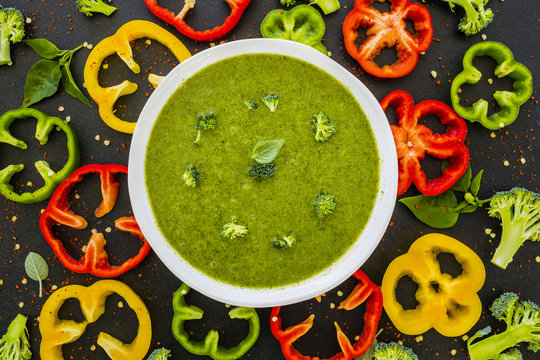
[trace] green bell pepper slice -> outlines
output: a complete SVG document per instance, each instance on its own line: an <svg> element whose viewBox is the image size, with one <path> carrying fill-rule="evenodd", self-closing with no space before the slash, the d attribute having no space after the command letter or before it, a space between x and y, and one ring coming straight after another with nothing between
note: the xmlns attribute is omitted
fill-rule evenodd
<svg viewBox="0 0 540 360"><path fill-rule="evenodd" d="M479 122L486 128L493 130L509 125L514 122L518 115L520 106L529 99L533 92L532 75L528 68L522 64L515 61L511 50L505 45L499 42L491 41L485 41L473 45L466 52L463 59L463 71L456 76L451 85L451 99L454 110L462 117L472 122ZM498 63L493 73L499 78L509 77L514 80L513 85L514 91L497 91L492 95L499 107L499 111L487 116L489 103L481 98L471 106L467 107L460 104L459 90L463 84L477 84L483 76L474 66L472 61L479 56L489 56Z"/></svg>
<svg viewBox="0 0 540 360"><path fill-rule="evenodd" d="M321 14L315 9L308 5L299 5L289 10L275 9L269 12L263 20L260 27L261 35L266 38L275 38L295 41L310 46L328 56L328 52L321 42L326 29L324 20Z"/></svg>
<svg viewBox="0 0 540 360"><path fill-rule="evenodd" d="M182 284L173 297L173 304L174 315L172 323L172 328L173 334L179 343L189 352L196 355L207 355L216 360L229 360L238 359L251 348L258 338L260 330L259 318L254 308L236 307L229 312L230 319L244 319L248 321L250 326L248 336L237 345L233 347L227 348L218 345L219 335L216 330L211 330L203 341L195 341L191 339L189 334L184 328L184 323L189 320L197 320L203 317L204 311L196 306L190 305L186 302L185 297L191 289L188 285Z"/></svg>
<svg viewBox="0 0 540 360"><path fill-rule="evenodd" d="M25 204L37 203L48 199L53 193L59 184L75 170L78 168L80 159L79 144L78 138L72 127L68 125L65 121L57 117L51 116L32 108L24 108L9 111L0 116L0 142L5 143L23 149L27 149L26 143L12 136L10 130L10 126L17 120L28 118L35 118L37 121L35 137L41 145L45 145L48 141L49 135L56 126L66 134L68 151L68 158L63 168L59 172L54 172L46 161L36 161L35 166L38 172L43 179L45 183L42 187L33 192L16 193L10 183L11 177L24 169L24 164L13 165L9 165L0 171L0 194L13 201Z"/></svg>

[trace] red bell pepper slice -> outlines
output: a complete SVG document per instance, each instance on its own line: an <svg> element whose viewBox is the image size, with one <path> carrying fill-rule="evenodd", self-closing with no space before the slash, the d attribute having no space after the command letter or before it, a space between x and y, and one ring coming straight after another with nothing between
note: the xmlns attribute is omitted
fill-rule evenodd
<svg viewBox="0 0 540 360"><path fill-rule="evenodd" d="M347 298L339 304L338 309L352 310L366 302L363 332L353 345L337 324L335 323L338 341L342 350L343 351L325 360L350 360L360 356L366 352L371 346L375 338L378 324L381 315L383 304L382 295L381 291L361 270L357 270L353 275L359 282ZM299 324L290 327L284 330L282 328L282 321L279 315L281 307L273 307L271 314L271 330L275 338L280 342L283 354L287 360L321 360L317 357L313 358L302 354L294 348L293 343L299 338L309 331L312 326L315 315L310 315L306 320Z"/></svg>
<svg viewBox="0 0 540 360"><path fill-rule="evenodd" d="M144 0L147 6L150 10L155 15L166 22L174 26L182 34L196 41L207 42L218 40L224 37L236 26L248 5L250 4L251 0L224 0L231 6L231 12L222 25L217 26L212 29L201 31L196 30L189 26L184 20L187 12L195 6L197 0L184 0L184 5L181 11L176 15L171 11L162 7L157 4L158 0Z"/></svg>
<svg viewBox="0 0 540 360"><path fill-rule="evenodd" d="M40 217L40 228L45 238L62 264L71 271L79 273L88 273L102 277L115 277L127 271L137 265L144 259L151 249L149 244L143 235L133 216L119 218L115 222L115 227L121 231L128 232L141 240L142 246L136 256L129 259L119 266L111 266L108 260L108 255L105 249L105 239L103 233L94 233L88 242L86 251L80 260L76 260L68 253L61 240L54 235L53 227L58 224L81 230L87 227L88 223L83 217L74 213L70 208L68 197L72 188L89 174L96 173L101 177L101 191L103 200L94 213L97 218L103 217L111 211L115 205L118 197L120 185L115 179L115 175L119 173L127 174L128 168L122 165L102 165L94 164L84 166L75 171L65 180L59 186L51 198L47 207Z"/></svg>
<svg viewBox="0 0 540 360"><path fill-rule="evenodd" d="M398 196L406 192L412 182L423 195L434 196L442 193L450 188L467 170L470 158L468 149L464 143L467 133L466 123L453 109L444 103L432 100L427 100L415 105L412 96L405 91L397 90L386 96L380 104L384 111L389 106L393 107L399 124L391 126L397 152L399 169ZM419 162L424 159L427 154L439 159L447 159L450 165L442 172L441 176L428 180ZM427 127L417 122L422 118L431 115L436 116L447 129L443 134L435 134Z"/></svg>
<svg viewBox="0 0 540 360"><path fill-rule="evenodd" d="M356 0L354 8L347 16L343 24L344 43L349 54L356 59L364 70L372 75L383 78L396 78L404 76L411 72L416 65L420 53L428 49L433 37L433 28L430 15L426 7L417 3L411 3L407 0L388 0L391 4L391 11L382 13L370 5L375 1L383 2L386 0ZM385 47L395 47L397 57L397 61L391 65L378 66L374 60ZM356 43L358 36L357 29L361 27L366 29L367 38L360 47ZM415 32L414 36L407 30L405 20L413 21Z"/></svg>

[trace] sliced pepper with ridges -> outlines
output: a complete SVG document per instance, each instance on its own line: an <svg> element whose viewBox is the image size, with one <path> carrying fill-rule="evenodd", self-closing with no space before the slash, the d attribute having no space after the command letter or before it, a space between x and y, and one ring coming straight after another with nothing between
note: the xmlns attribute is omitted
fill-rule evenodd
<svg viewBox="0 0 540 360"><path fill-rule="evenodd" d="M194 8L196 4L196 0L184 0L184 5L180 12L176 14L169 10L159 6L157 0L144 0L147 6L152 13L164 21L174 26L182 34L194 40L202 42L208 42L218 40L226 36L237 24L240 20L244 12L252 0L225 0L229 5L231 9L230 15L224 20L223 24L207 30L199 31L194 29L186 23L184 19L190 9Z"/></svg>
<svg viewBox="0 0 540 360"><path fill-rule="evenodd" d="M391 4L391 11L382 13L370 5L376 0L374 0L356 0L354 8L346 17L342 27L346 48L349 54L358 61L362 68L371 75L383 78L396 78L404 76L411 72L417 64L419 54L429 48L433 35L433 28L430 15L426 7L417 3L411 3L407 0L388 0ZM395 48L397 58L396 62L390 65L379 66L374 60L384 48L391 48ZM360 27L366 29L367 39L358 47L357 42L359 35L357 31ZM415 35L406 29L406 20L411 21L414 25ZM381 2L386 0L377 0Z"/></svg>
<svg viewBox="0 0 540 360"><path fill-rule="evenodd" d="M274 38L295 41L310 46L328 56L328 52L321 42L325 32L326 28L324 20L319 12L309 5L299 5L289 10L275 9L269 12L263 20L260 27L261 35L266 38Z"/></svg>
<svg viewBox="0 0 540 360"><path fill-rule="evenodd" d="M368 350L375 339L378 323L382 312L383 302L381 291L361 270L358 270L352 275L360 281L346 299L340 303L338 309L352 310L366 302L366 309L364 317L364 326L363 331L353 345L336 322L334 324L336 328L337 338L342 351L326 360L350 360L360 356ZM282 321L279 315L281 307L273 307L271 314L271 329L275 338L280 342L283 354L287 360L321 360L317 357L312 357L301 354L298 350L294 348L293 343L309 331L313 325L315 315L311 315L303 322L283 330L282 327Z"/></svg>
<svg viewBox="0 0 540 360"><path fill-rule="evenodd" d="M45 184L40 188L33 192L25 192L21 194L16 193L10 183L11 179L16 173L21 172L24 168L24 164L13 165L9 165L0 171L0 193L7 198L13 201L25 204L35 203L43 201L49 198L55 190L57 186L75 170L79 165L80 158L79 147L79 141L74 129L63 120L57 117L51 116L32 108L10 110L0 117L0 142L5 143L23 149L27 149L27 143L16 138L11 134L10 127L15 121L27 118L35 118L37 121L35 134L35 138L39 141L40 145L44 145L48 142L50 133L56 128L62 130L66 134L68 153L68 158L63 168L57 172L54 172L46 161L36 161L35 166L38 172L43 179Z"/></svg>
<svg viewBox="0 0 540 360"><path fill-rule="evenodd" d="M53 227L57 225L67 226L77 230L85 229L88 224L84 217L76 214L71 210L68 200L71 189L88 175L94 173L99 175L101 180L101 191L103 200L95 212L95 217L100 218L109 213L115 205L118 197L120 184L115 180L115 174L127 174L128 168L122 165L103 165L93 164L81 167L76 171L61 184L53 195L48 206L40 217L40 228L45 238L62 264L71 271L79 273L88 273L102 277L115 277L129 270L141 262L146 256L150 250L150 246L142 233L133 216L121 217L115 221L115 227L119 230L127 232L141 240L142 245L137 255L116 266L110 265L105 247L105 239L103 234L97 232L92 235L87 245L86 251L80 260L74 259L54 233Z"/></svg>
<svg viewBox="0 0 540 360"><path fill-rule="evenodd" d="M381 106L385 111L389 106L393 107L399 124L391 126L397 152L399 169L398 195L404 194L413 182L418 190L425 195L432 196L438 195L452 187L467 170L470 157L469 152L464 143L467 133L467 128L464 120L459 116L447 105L439 101L427 100L415 105L410 94L404 91L398 90L389 94L380 102ZM441 176L431 179L427 179L420 162L425 158L426 154L439 159L448 159L449 166L443 170ZM448 128L444 134L433 133L428 127L418 123L421 118L432 115L437 117L443 125Z"/></svg>
<svg viewBox="0 0 540 360"><path fill-rule="evenodd" d="M97 344L104 349L108 356L113 360L143 360L151 344L152 332L150 315L144 303L140 298L128 285L116 280L101 280L88 287L77 285L69 285L57 290L47 299L41 311L39 321L39 327L42 339L40 346L40 356L42 360L60 360L64 359L62 348L63 345L74 342L83 335L88 325L97 321L105 312L106 300L109 295L116 294L120 295L137 317L138 323L138 329L137 334L133 341L129 344L124 343L107 333L100 332L97 339ZM78 299L85 321L63 320L59 319L59 311L68 299Z"/></svg>
<svg viewBox="0 0 540 360"><path fill-rule="evenodd" d="M491 41L484 41L473 45L466 52L463 59L463 71L456 76L451 85L451 99L454 110L462 117L472 122L479 122L486 128L493 130L509 125L518 117L520 106L530 98L533 92L532 75L526 66L515 61L512 51L505 45L499 42ZM473 64L474 58L488 55L498 63L493 74L499 78L508 77L513 79L513 91L503 91L499 90L494 93L493 97L498 105L498 111L488 116L489 103L484 99L480 99L471 106L464 106L460 104L460 89L465 84L474 85L481 80L482 74Z"/></svg>
<svg viewBox="0 0 540 360"><path fill-rule="evenodd" d="M384 301L384 308L396 328L401 332L408 335L419 335L433 328L444 336L451 337L459 336L470 330L477 323L482 311L482 304L477 293L483 286L485 279L485 269L483 263L476 253L464 244L453 238L442 234L433 233L421 237L414 242L407 253L398 257L391 262L384 274L381 287ZM400 279L409 276L418 286L415 296L418 306L413 309L405 310L397 299L396 290ZM462 268L462 272L455 277L442 271L437 256L441 253L448 253L453 255Z"/></svg>
<svg viewBox="0 0 540 360"><path fill-rule="evenodd" d="M84 70L84 77L86 88L90 95L98 105L101 118L110 127L120 132L132 134L137 123L122 120L115 115L114 105L120 97L134 93L138 89L138 85L127 80L120 84L105 88L101 87L98 80L99 72L105 59L109 56L117 54L135 75L140 73L140 66L135 62L130 42L142 38L148 38L159 42L170 50L180 63L191 56L188 50L174 35L157 25L148 21L135 20L122 25L115 34L104 39L96 45L88 57Z"/></svg>
<svg viewBox="0 0 540 360"><path fill-rule="evenodd" d="M236 307L229 311L229 317L232 319L240 319L248 321L249 325L249 333L239 344L233 347L226 348L218 344L219 338L219 334L217 330L210 330L204 340L200 341L193 340L189 332L185 330L184 325L186 321L202 319L204 314L203 310L186 302L185 297L191 289L188 285L182 284L179 289L175 292L172 303L174 314L172 325L172 330L173 334L179 343L189 352L196 355L206 355L216 360L231 360L240 358L243 355L254 345L258 338L260 330L259 318L254 308Z"/></svg>

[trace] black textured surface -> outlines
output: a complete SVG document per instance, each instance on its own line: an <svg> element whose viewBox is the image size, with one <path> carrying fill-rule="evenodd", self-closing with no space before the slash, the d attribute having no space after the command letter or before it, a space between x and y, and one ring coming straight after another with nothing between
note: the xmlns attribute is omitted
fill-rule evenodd
<svg viewBox="0 0 540 360"><path fill-rule="evenodd" d="M540 55L537 36L540 30L540 7L537 0L507 1L491 0L489 5L495 13L495 19L483 33L490 40L502 41L511 48L515 57L532 71L535 79L533 98L522 106L520 115L513 125L493 133L477 124L468 124L468 138L473 174L484 168L484 179L479 196L486 199L495 191L521 186L539 191L537 156L540 150L537 139L540 121L537 93L540 71L536 62ZM38 359L40 337L36 319L53 285L80 284L88 285L99 279L93 276L71 273L60 264L42 236L38 225L40 210L46 207L47 202L31 205L16 204L0 198L0 241L0 333L4 331L18 312L28 315L34 358ZM340 24L353 6L353 0L341 0L342 8L336 13L325 17L327 29L323 43L332 54L333 59L348 69L369 87L379 100L395 89L409 90L416 102L431 98L450 104L450 80L462 70L461 59L467 48L483 39L479 35L466 37L456 29L463 12L459 7L454 14L443 1L429 0L426 4L431 14L435 30L432 44L411 74L400 79L386 80L366 75L345 51ZM1 6L15 6L34 21L26 26L29 38L45 37L64 49L71 49L86 41L94 45L117 30L119 26L133 19L146 19L164 26L180 38L193 54L206 49L211 45L191 41L152 15L141 0L112 1L120 9L110 17L101 16L87 17L77 12L73 0L0 0ZM483 317L468 335L487 325L499 330L502 324L492 319L486 308L497 295L506 290L518 292L525 298L540 302L540 264L534 260L540 253L540 244L529 242L519 251L506 271L497 268L488 261L500 238L501 230L497 220L488 217L482 209L475 213L462 215L455 227L440 232L455 237L475 250L485 263L487 280L480 294L484 307ZM127 163L131 136L114 131L101 121L95 103L92 110L60 91L56 96L43 101L34 107L53 115L70 116L81 142L81 164L100 163ZM162 264L152 252L140 265L118 278L132 287L146 303L153 321L152 347L165 346L171 349L174 359L193 359L206 358L189 354L175 341L170 330L172 294L181 283ZM351 338L361 329L361 310L349 313L330 309L329 304L340 302L334 291L323 298L323 302L309 301L283 309L284 325L291 325L304 319L311 310L317 314L315 326L297 345L304 353L326 357L336 353L338 347L332 323L336 317ZM129 119L136 118L151 90L146 78L146 69L153 67L152 72L169 71L176 62L154 41L147 50L144 41L136 41L135 56L143 70L141 76L133 75L117 57L108 59L109 69L100 75L102 84L116 84L127 78L139 84L139 93L120 99L118 113ZM415 238L434 231L418 221L399 202L383 241L362 269L379 285L389 261L406 251ZM89 350L99 331L105 330L125 341L130 341L135 336L133 311L117 306L119 299L110 297L106 314L76 343L63 347L67 358L105 359L106 355L99 347L94 351ZM384 329L379 338L384 341L401 340L418 354L420 359L468 359L462 338L445 338L432 329L424 334L422 340L400 334L383 314L379 327ZM25 76L28 70L39 58L27 45L19 44L12 46L13 66L0 66L0 113L19 107L22 101ZM30 145L28 151L20 151L0 143L0 167L22 161L30 170L34 159L44 156L54 165L63 162L65 138L53 138L46 147L40 149L32 138L34 122L26 121L15 129ZM233 344L244 336L248 328L241 322L228 320L225 306L192 291L188 299L208 310L203 322L189 324L195 338L203 338L210 327L220 327L225 345ZM279 6L279 0L253 0L237 27L224 41L260 36L258 28L266 12ZM278 343L271 334L269 324L270 309L260 309L261 334L256 344L243 358L267 360L283 358ZM30 280L24 285L24 260L29 251L37 251L46 258L50 268L50 276L44 283L45 297L37 298L38 284ZM199 0L189 22L195 26L212 26L220 23L229 11L226 2L219 0ZM485 75L481 84L466 93L473 100L489 97L494 89L512 87L507 81L497 80L490 86L486 81L494 67L492 61L479 59ZM78 84L82 85L84 64L90 51L83 49L74 56L72 71ZM121 260L130 238L116 232L108 235L109 241L119 241L117 258ZM122 182L123 195L118 205L119 214L124 215L129 211L126 186ZM13 180L20 186L37 179L33 171L27 171ZM114 216L98 221L90 221L89 228L103 229L113 224ZM65 317L77 318L77 305L75 301L62 310ZM87 198L88 204L82 203L79 211L96 208L95 199ZM79 189L91 195L91 186L100 185L91 179ZM174 9L183 1L168 0L159 3ZM341 287L346 294L354 284L350 280ZM497 238L491 239L485 232L486 228L492 229ZM76 237L87 240L89 232L81 231ZM524 350L524 359L535 359L533 353ZM435 80L430 74L433 69L439 74ZM104 146L103 140L110 140L110 146ZM413 188L407 194L417 194ZM61 105L66 111L58 112Z"/></svg>

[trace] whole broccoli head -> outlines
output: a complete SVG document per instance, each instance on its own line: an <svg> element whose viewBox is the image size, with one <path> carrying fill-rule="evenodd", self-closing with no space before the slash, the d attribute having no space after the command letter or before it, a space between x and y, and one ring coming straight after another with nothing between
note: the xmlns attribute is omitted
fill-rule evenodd
<svg viewBox="0 0 540 360"><path fill-rule="evenodd" d="M14 8L2 8L0 5L0 65L8 64L11 62L10 43L16 43L21 41L25 34L24 26L25 22L22 13L18 10Z"/></svg>
<svg viewBox="0 0 540 360"><path fill-rule="evenodd" d="M288 235L290 236L283 236L281 239L275 238L272 240L273 246L279 249L282 249L291 248L295 245L297 240L295 235L293 234Z"/></svg>
<svg viewBox="0 0 540 360"><path fill-rule="evenodd" d="M523 188L516 187L508 191L496 193L491 199L489 206L488 212L491 217L495 217L502 220L502 234L501 241L492 258L492 263L504 269L505 269L512 260L514 255L526 240L538 241L540 237L540 195Z"/></svg>
<svg viewBox="0 0 540 360"><path fill-rule="evenodd" d="M497 359L512 360L517 360L521 359L521 353L517 350L512 349L521 342L528 342L528 349L535 351L540 350L540 307L535 303L528 301L520 301L517 294L510 292L506 292L494 301L490 309L494 318L506 322L506 330L502 333L494 335L482 340L472 343L478 338L485 336L492 330L488 327L479 331L467 341L467 345L471 360Z"/></svg>
<svg viewBox="0 0 540 360"><path fill-rule="evenodd" d="M87 16L93 16L94 13L101 13L107 16L111 15L111 14L118 9L109 5L103 2L103 0L77 0L76 3L78 10L83 13ZM108 1L111 2L111 0Z"/></svg>
<svg viewBox="0 0 540 360"><path fill-rule="evenodd" d="M190 165L183 175L183 178L186 184L187 185L194 188L198 186L200 180L200 176L199 172L196 168L191 165Z"/></svg>
<svg viewBox="0 0 540 360"><path fill-rule="evenodd" d="M199 145L200 145L200 143L201 131L215 128L217 124L217 120L213 112L209 112L211 113L201 114L199 118L196 123L196 128L198 131L196 139L194 140L194 144Z"/></svg>
<svg viewBox="0 0 540 360"><path fill-rule="evenodd" d="M318 114L314 114L312 121L312 127L314 130L315 140L320 142L324 142L328 140L336 131L336 127L328 118L324 113L320 112Z"/></svg>
<svg viewBox="0 0 540 360"><path fill-rule="evenodd" d="M458 29L467 35L473 35L479 32L487 26L493 19L493 13L491 9L484 7L489 0L442 0L448 3L453 12L454 5L458 5L465 10L466 14L461 20L458 26Z"/></svg>
<svg viewBox="0 0 540 360"><path fill-rule="evenodd" d="M27 319L23 314L18 314L9 326L7 332L0 340L0 359L19 360L27 360L31 359L32 355L28 338L28 331L26 325Z"/></svg>
<svg viewBox="0 0 540 360"><path fill-rule="evenodd" d="M375 360L418 360L418 356L413 353L411 349L400 344L395 342L388 343L376 343L375 350L373 355Z"/></svg>
<svg viewBox="0 0 540 360"><path fill-rule="evenodd" d="M147 360L167 360L170 356L171 358L171 351L165 348L160 348L155 350L150 354L150 355Z"/></svg>
<svg viewBox="0 0 540 360"><path fill-rule="evenodd" d="M335 209L336 205L334 200L334 195L325 193L320 193L322 194L318 194L314 202L313 202L315 210L317 216L322 217L326 216L332 213Z"/></svg>
<svg viewBox="0 0 540 360"><path fill-rule="evenodd" d="M221 233L221 236L226 238L233 239L237 237L241 237L245 235L248 231L246 227L242 225L238 224L236 224L236 220L234 216L230 223L225 224Z"/></svg>
<svg viewBox="0 0 540 360"><path fill-rule="evenodd" d="M279 102L279 96L277 95L266 95L261 99L262 101L268 108L271 112L274 112Z"/></svg>
<svg viewBox="0 0 540 360"><path fill-rule="evenodd" d="M275 171L275 165L272 163L264 164L260 164L258 163L249 168L248 172L250 176L251 177L258 180L266 179L270 178L274 175Z"/></svg>

